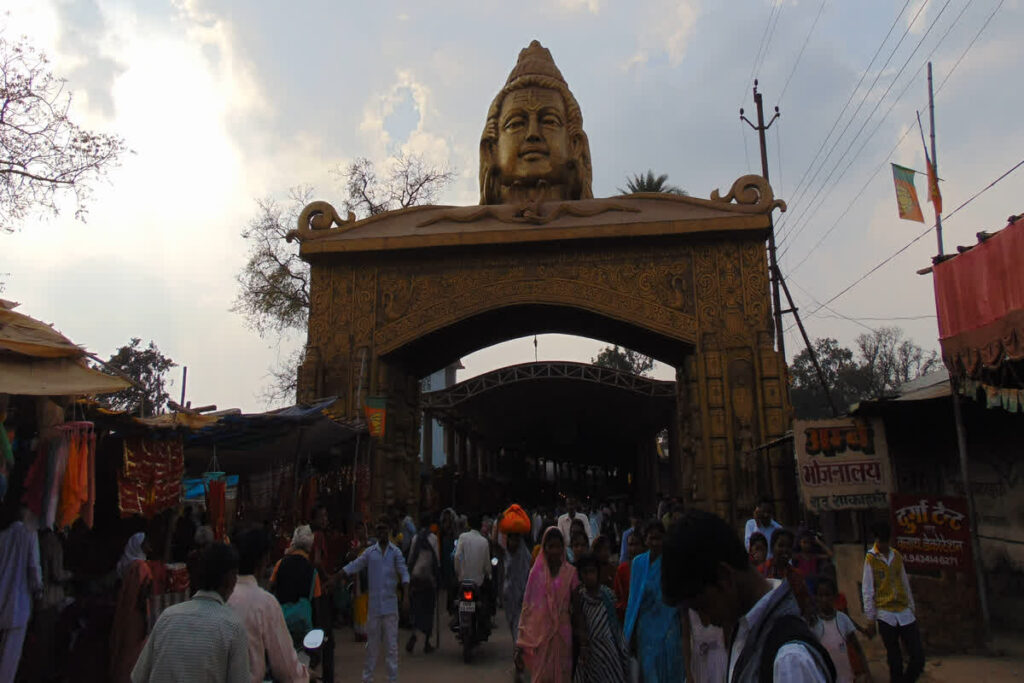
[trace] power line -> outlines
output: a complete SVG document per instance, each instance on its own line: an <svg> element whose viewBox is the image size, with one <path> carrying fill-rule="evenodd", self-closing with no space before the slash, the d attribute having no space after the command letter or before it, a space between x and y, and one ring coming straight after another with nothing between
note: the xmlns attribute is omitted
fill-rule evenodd
<svg viewBox="0 0 1024 683"><path fill-rule="evenodd" d="M817 318L839 318L854 322L861 321L907 321L931 319L937 318L936 314L931 314L912 316L891 316L869 317L853 317L840 314L831 315L819 314ZM827 310L833 310L833 309L826 307Z"/></svg>
<svg viewBox="0 0 1024 683"><path fill-rule="evenodd" d="M852 149L886 97L938 22L951 0L947 1L931 23L886 90L879 99L843 152L836 160L831 170L809 201L812 205L824 191L825 194L811 212L804 212L792 229L787 232L786 239L792 247L791 238L795 238L810 224L810 220L817 212L834 190L838 183L863 151L871 139L914 81L914 77L908 80L903 89L883 116L833 184L829 186L829 181ZM963 9L947 30L947 34L962 16ZM941 39L933 48L931 56L941 43Z"/></svg>
<svg viewBox="0 0 1024 683"><path fill-rule="evenodd" d="M784 196L783 192L782 173L781 143L779 127L780 128L781 117L776 122L775 128L776 132L776 139L777 151L776 155L777 161L777 179L778 193L780 196Z"/></svg>
<svg viewBox="0 0 1024 683"><path fill-rule="evenodd" d="M882 103L938 22L951 0L947 1L933 20L897 73L859 128L843 152L835 161L830 171L809 201L813 205L823 191L826 195L809 211L803 212L792 227L787 231L786 239L791 242L787 250L793 245L791 239L799 235L810 222L810 218L817 213L827 197L831 195L838 183L852 165L853 161L863 152L867 144L903 96L914 78L908 79L904 88L854 155L851 161L843 170L835 182L829 185L830 180L848 155ZM947 34L959 18L947 29ZM941 42L940 40L933 49L932 54Z"/></svg>
<svg viewBox="0 0 1024 683"><path fill-rule="evenodd" d="M765 47L774 16L781 5L781 0L777 2L773 0L770 11L769 16L756 53L754 59L749 77L746 82L751 84L757 71L762 52ZM741 106L746 97L745 88L743 98L740 102Z"/></svg>
<svg viewBox="0 0 1024 683"><path fill-rule="evenodd" d="M821 17L828 0L822 0L820 7L816 16L788 76L783 87L778 99L780 104L801 60L805 50L814 31Z"/></svg>
<svg viewBox="0 0 1024 683"><path fill-rule="evenodd" d="M759 67L763 66L768 56L773 38L779 22L783 8L783 4L782 0L778 0L778 10L776 14L774 23L771 28L765 45L764 52L761 56L761 61Z"/></svg>
<svg viewBox="0 0 1024 683"><path fill-rule="evenodd" d="M909 4L912 0L907 0L895 18L886 35L882 40L847 100L797 184L791 204L795 203L800 199L796 195L804 186L804 182L817 162L819 157L831 138L832 134L848 110L850 104L856 95L865 79ZM855 111L841 133L836 138L819 168L824 165L841 138L852 123L867 97L913 26L919 16L927 4L926 0L918 10L883 65L879 69L870 85L865 92ZM787 220L785 213L780 219L779 227L783 227Z"/></svg>
<svg viewBox="0 0 1024 683"><path fill-rule="evenodd" d="M794 272L806 262L811 255L838 226L874 179L890 160L902 142L914 128L910 127L903 134L880 165L864 184L859 191L832 225L825 233L794 267L790 269L790 273ZM1003 4L1004 0L1000 0L996 7L986 20L957 60L936 91L936 97L948 80L955 72L967 54ZM955 24L963 14L963 9L960 14L947 30L936 46L940 45ZM923 64L915 74L914 78L910 79L897 100L901 99L906 90L923 68ZM872 133L871 138L881 125L881 122ZM790 249L786 248L780 256L784 255ZM886 116L893 109L894 103L887 112ZM932 53L936 52L934 47Z"/></svg>
<svg viewBox="0 0 1024 683"><path fill-rule="evenodd" d="M812 254L838 226L867 189L878 174L886 165L892 157L896 150L913 129L908 127L904 133L895 144L885 159L868 179L833 224L818 241L803 257L796 265L789 269L789 273L792 274L804 264Z"/></svg>
<svg viewBox="0 0 1024 683"><path fill-rule="evenodd" d="M1000 0L995 8L972 39L965 50L960 56L950 71L943 80L935 91L936 97L943 87L959 66L961 62L987 27L1004 3L1004 0Z"/></svg>
<svg viewBox="0 0 1024 683"><path fill-rule="evenodd" d="M747 139L742 119L741 118L738 122L740 129L744 147L744 152L747 172L749 173L751 169Z"/></svg>
<svg viewBox="0 0 1024 683"><path fill-rule="evenodd" d="M790 278L789 282L793 284L812 300L812 302L819 305L819 310L824 309L832 312L836 318L840 318L854 323L874 333L875 329L858 320L844 315L840 313L833 308L821 303L806 289Z"/></svg>
<svg viewBox="0 0 1024 683"><path fill-rule="evenodd" d="M908 249L914 244L926 236L938 225L934 224L927 228L898 250L870 269L860 277L823 303L807 317L813 317L821 310L851 290ZM960 211L1019 168L1024 165L1024 158L1008 170L977 192L951 212L943 217L947 222ZM786 329L791 329L793 325Z"/></svg>

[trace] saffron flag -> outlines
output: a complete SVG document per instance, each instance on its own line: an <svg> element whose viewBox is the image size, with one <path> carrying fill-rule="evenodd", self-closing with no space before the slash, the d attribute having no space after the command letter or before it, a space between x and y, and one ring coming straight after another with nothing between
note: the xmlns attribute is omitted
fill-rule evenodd
<svg viewBox="0 0 1024 683"><path fill-rule="evenodd" d="M382 397L368 397L365 403L364 410L368 425L368 429L371 436L376 437L381 437L385 434L386 418L386 398Z"/></svg>
<svg viewBox="0 0 1024 683"><path fill-rule="evenodd" d="M924 220L914 183L914 170L892 164L899 214L900 219L911 220L924 223Z"/></svg>
<svg viewBox="0 0 1024 683"><path fill-rule="evenodd" d="M938 180L935 167L931 160L927 158L927 170L929 190L929 199L933 204L937 219L942 214L942 199L938 184Z"/></svg>

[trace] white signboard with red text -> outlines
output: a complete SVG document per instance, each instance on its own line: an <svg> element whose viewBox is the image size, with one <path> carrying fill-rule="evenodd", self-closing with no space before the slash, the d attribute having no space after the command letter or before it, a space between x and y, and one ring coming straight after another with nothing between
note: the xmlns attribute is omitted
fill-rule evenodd
<svg viewBox="0 0 1024 683"><path fill-rule="evenodd" d="M882 420L850 417L826 420L794 420L794 443L798 474L805 506L815 512L831 510L887 508L892 490L892 475Z"/></svg>

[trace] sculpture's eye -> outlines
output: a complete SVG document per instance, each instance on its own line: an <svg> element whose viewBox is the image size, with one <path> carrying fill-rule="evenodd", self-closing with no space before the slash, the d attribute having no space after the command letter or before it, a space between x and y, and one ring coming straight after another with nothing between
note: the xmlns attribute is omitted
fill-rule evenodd
<svg viewBox="0 0 1024 683"><path fill-rule="evenodd" d="M562 125L561 118L555 114L546 114L542 117L541 121L543 125L551 127L558 127Z"/></svg>
<svg viewBox="0 0 1024 683"><path fill-rule="evenodd" d="M504 127L505 130L510 131L514 131L520 129L525 126L525 118L522 116L513 116L506 120Z"/></svg>

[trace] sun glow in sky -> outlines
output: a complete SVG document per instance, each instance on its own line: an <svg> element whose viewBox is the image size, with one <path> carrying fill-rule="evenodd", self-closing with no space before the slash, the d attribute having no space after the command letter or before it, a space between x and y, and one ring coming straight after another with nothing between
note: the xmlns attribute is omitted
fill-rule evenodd
<svg viewBox="0 0 1024 683"><path fill-rule="evenodd" d="M188 397L194 403L261 411L269 367L303 343L304 333L263 340L231 308L246 250L240 233L262 196L284 197L293 185L313 185L316 196L340 206L344 195L332 170L361 155L380 162L396 151L418 153L453 167L457 175L441 203L470 204L477 202L477 148L487 106L513 66L518 50L537 37L552 53L581 105L593 155L595 196L613 195L629 175L652 169L699 197L760 169L755 136L738 121L738 107L750 108L750 76L759 76L768 108L780 105L782 116L768 136L773 187L792 209L779 223L782 263L802 311L806 314L920 233L921 225L897 220L889 161L924 170L919 133L909 130L928 101L923 66L928 56L935 62L940 173L948 212L1019 161L1024 143L1019 65L1024 62L1024 5L1006 0L984 32L978 32L1000 1L904 2L843 3L794 0L712 3L705 0L656 0L640 5L599 0L520 3L512 14L503 3L294 3L181 0L167 2L14 0L4 24L6 37L28 34L74 93L74 118L84 126L123 135L134 152L96 188L85 225L66 214L29 220L14 235L0 235L4 295L103 357L134 336L151 340L189 372ZM937 346L930 279L913 273L929 263L936 245L929 235L806 323L812 337L832 336L847 344L868 327L897 323L926 348ZM1023 175L1010 176L946 224L946 249L973 242L977 230L1001 228L1009 214L1020 213ZM464 359L462 378L507 364L534 360L533 339L526 337L480 351ZM539 359L590 360L601 344L561 335L540 336ZM852 92L848 118L877 74L879 78L826 163L810 165ZM858 91L854 89L890 26L895 27ZM799 347L794 329L786 335L790 356Z"/></svg>

